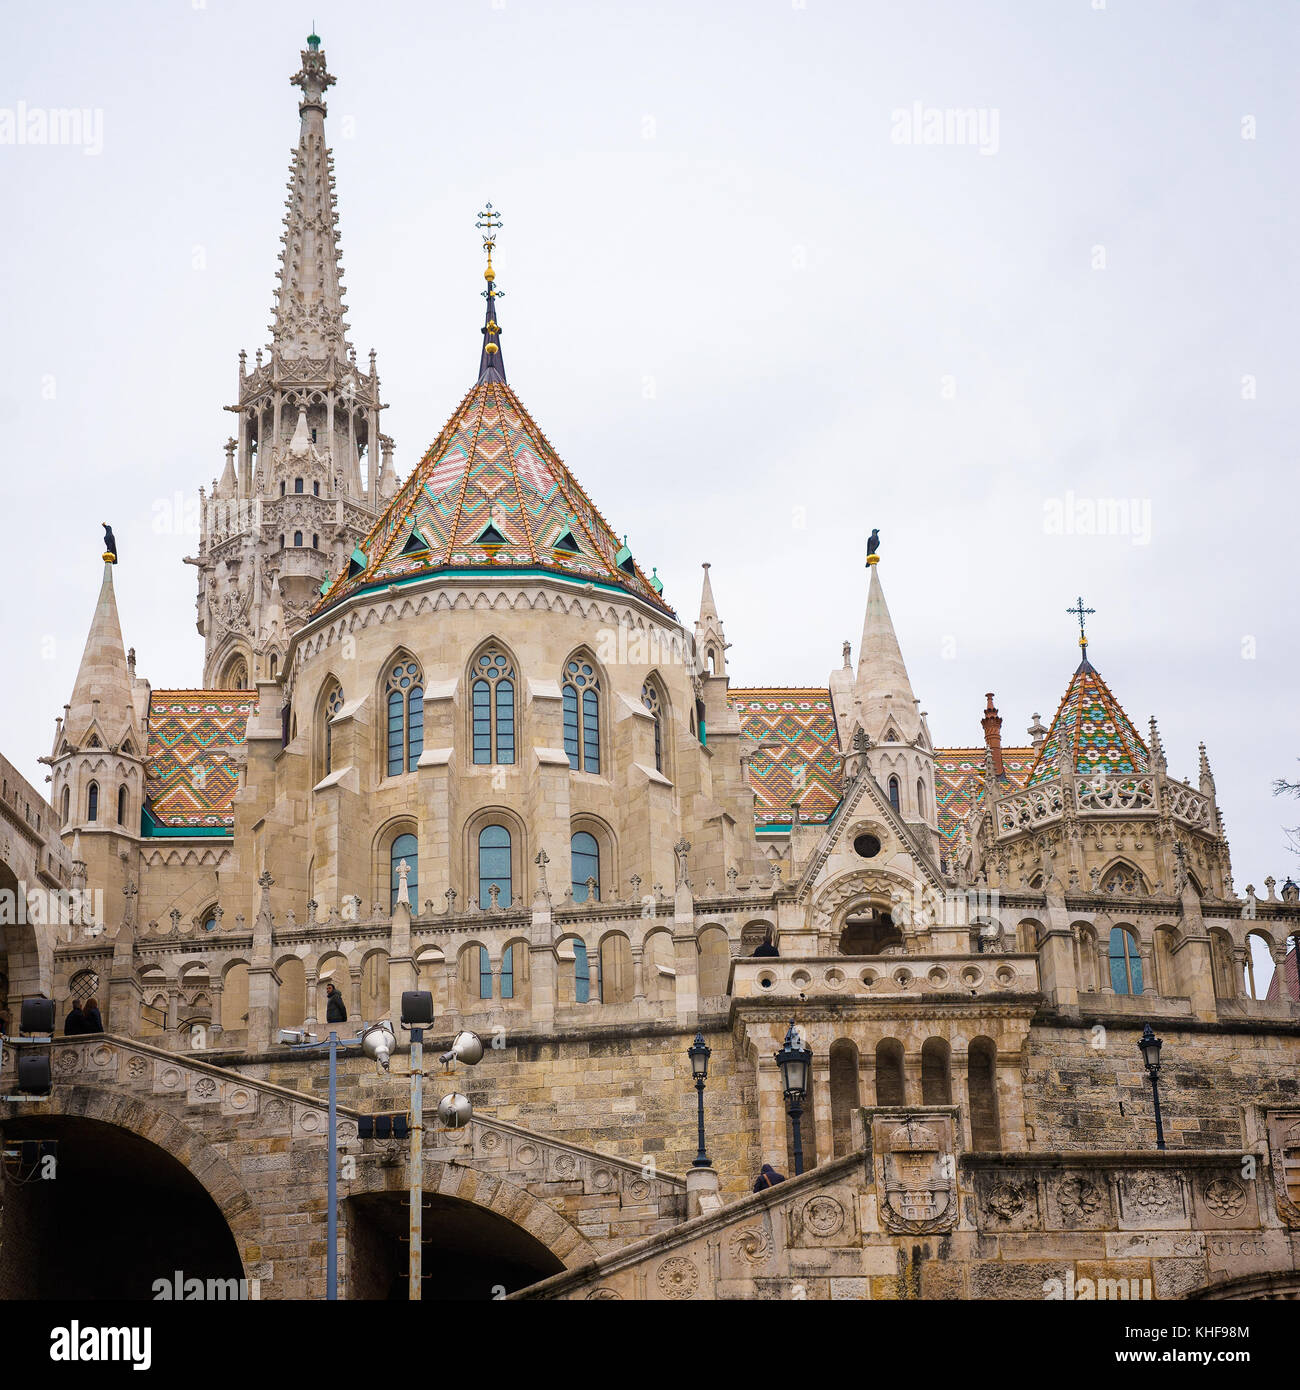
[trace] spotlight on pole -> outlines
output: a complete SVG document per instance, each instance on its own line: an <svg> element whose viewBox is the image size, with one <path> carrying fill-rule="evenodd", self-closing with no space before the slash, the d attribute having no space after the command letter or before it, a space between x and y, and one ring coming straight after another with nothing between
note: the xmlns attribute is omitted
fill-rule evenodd
<svg viewBox="0 0 1300 1390"><path fill-rule="evenodd" d="M472 1105L468 1097L458 1093L451 1093L440 1100L437 1109L437 1115L439 1120L446 1129L458 1129L467 1125L472 1117Z"/></svg>

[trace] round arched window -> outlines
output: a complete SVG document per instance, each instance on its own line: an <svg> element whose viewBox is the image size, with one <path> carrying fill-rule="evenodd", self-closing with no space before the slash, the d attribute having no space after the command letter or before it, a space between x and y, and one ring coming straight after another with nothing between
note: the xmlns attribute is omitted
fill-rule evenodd
<svg viewBox="0 0 1300 1390"><path fill-rule="evenodd" d="M853 848L860 857L867 858L875 857L881 850L882 846L880 840L875 835L868 833L863 833L856 836L853 842Z"/></svg>

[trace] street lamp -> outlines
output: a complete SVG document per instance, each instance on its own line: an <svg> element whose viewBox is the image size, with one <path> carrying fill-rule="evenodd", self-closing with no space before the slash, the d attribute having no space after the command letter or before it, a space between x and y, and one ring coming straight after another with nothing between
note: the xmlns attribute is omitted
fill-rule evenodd
<svg viewBox="0 0 1300 1390"><path fill-rule="evenodd" d="M698 1153L693 1162L693 1167L706 1168L711 1166L705 1148L704 1121L704 1090L707 1078L708 1065L711 1049L706 1045L701 1030L697 1030L697 1034L688 1052L697 1093L698 1109Z"/></svg>
<svg viewBox="0 0 1300 1390"><path fill-rule="evenodd" d="M782 1072L783 1088L789 1115L793 1123L794 1167L796 1176L803 1173L803 1159L800 1124L804 1099L807 1093L812 1054L811 1048L801 1042L792 1019L781 1050L775 1054L775 1059Z"/></svg>
<svg viewBox="0 0 1300 1390"><path fill-rule="evenodd" d="M1150 1024L1147 1023L1139 1040L1138 1046L1151 1082L1153 1097L1157 1149L1164 1150L1166 1146L1163 1131L1159 1099L1158 1080L1162 1040L1156 1037Z"/></svg>

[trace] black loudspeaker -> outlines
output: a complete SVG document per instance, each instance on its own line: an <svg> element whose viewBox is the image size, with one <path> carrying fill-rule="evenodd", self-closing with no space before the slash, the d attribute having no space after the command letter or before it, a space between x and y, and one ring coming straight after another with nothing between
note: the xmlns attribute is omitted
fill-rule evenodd
<svg viewBox="0 0 1300 1390"><path fill-rule="evenodd" d="M33 1054L25 1049L17 1056L17 1076L19 1092L29 1095L42 1096L50 1094L52 1087L50 1057L46 1054Z"/></svg>
<svg viewBox="0 0 1300 1390"><path fill-rule="evenodd" d="M370 1139L374 1137L374 1117L370 1115L361 1115L358 1120L358 1137L361 1139Z"/></svg>
<svg viewBox="0 0 1300 1390"><path fill-rule="evenodd" d="M54 1004L52 1000L38 997L22 1000L20 1014L20 1032L28 1034L52 1035L54 1030Z"/></svg>
<svg viewBox="0 0 1300 1390"><path fill-rule="evenodd" d="M404 1025L414 1027L425 1027L433 1024L434 1016L432 993L426 991L403 991L401 1002L401 1021Z"/></svg>
<svg viewBox="0 0 1300 1390"><path fill-rule="evenodd" d="M408 1118L406 1114L393 1115L393 1135L395 1139L404 1140L408 1138L409 1130Z"/></svg>
<svg viewBox="0 0 1300 1390"><path fill-rule="evenodd" d="M390 1137L392 1130L392 1117L388 1115L375 1115L374 1120L374 1136L378 1139L386 1139Z"/></svg>

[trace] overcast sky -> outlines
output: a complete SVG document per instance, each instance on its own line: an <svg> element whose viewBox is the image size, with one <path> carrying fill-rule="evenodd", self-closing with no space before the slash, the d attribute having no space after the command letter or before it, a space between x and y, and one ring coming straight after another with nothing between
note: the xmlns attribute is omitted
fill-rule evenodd
<svg viewBox="0 0 1300 1390"><path fill-rule="evenodd" d="M497 259L508 376L552 442L689 624L707 559L729 640L733 685L823 685L863 623L866 533L881 529L882 578L914 684L939 745L978 743L985 691L996 691L1008 744L1055 709L1078 658L1072 601L1093 606L1090 655L1140 729L1156 713L1174 775L1196 777L1198 740L1207 743L1230 833L1237 888L1297 869L1283 832L1300 807L1271 797L1271 779L1300 774L1296 720L1297 180L1300 6L1170 0L953 0L949 3L761 0L581 4L574 0L449 0L433 4L163 2L9 7L0 59L0 139L31 111L83 107L92 114L80 145L2 144L0 399L5 435L8 678L0 695L4 751L42 788L55 717L69 696L100 580L100 519L113 522L123 555L115 578L125 637L154 686L198 685L202 672L185 502L220 473L240 350L266 345L298 91L288 85L313 18L337 82L328 95L353 343L376 350L403 475L433 439L476 372L482 310L477 210L489 199L505 214ZM1100 502L1112 534L1089 534L1089 508Z"/></svg>

